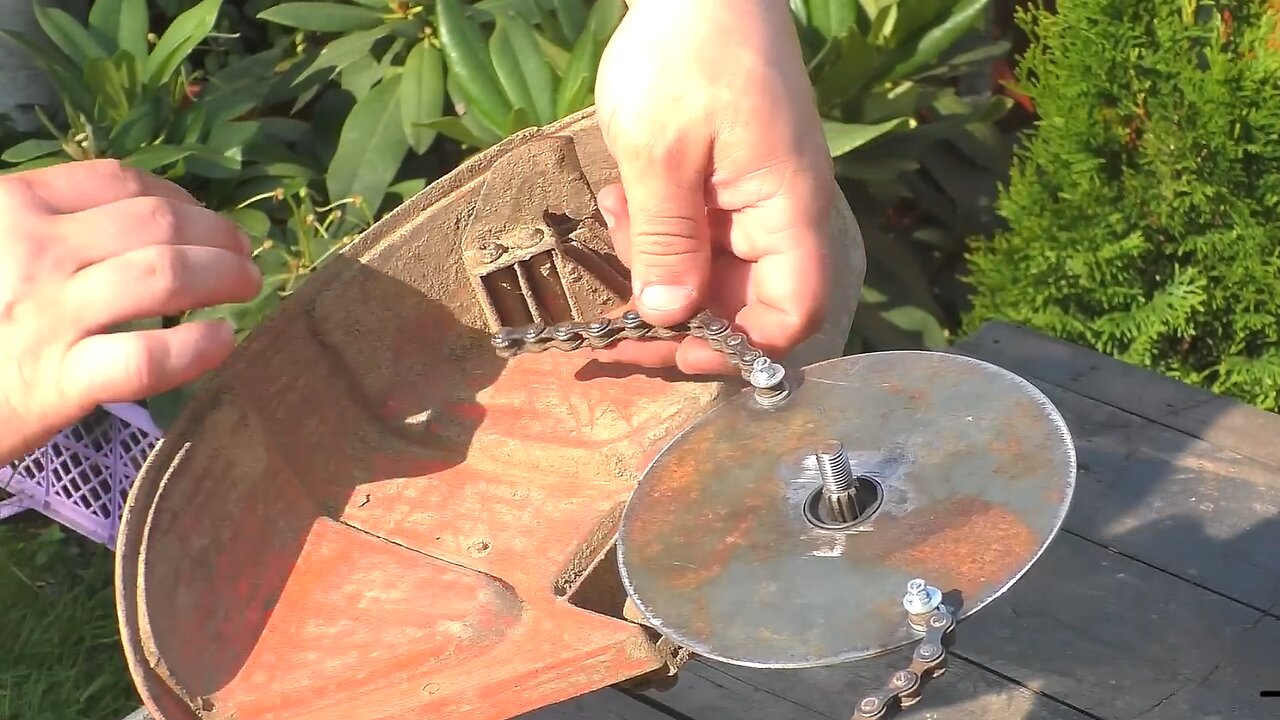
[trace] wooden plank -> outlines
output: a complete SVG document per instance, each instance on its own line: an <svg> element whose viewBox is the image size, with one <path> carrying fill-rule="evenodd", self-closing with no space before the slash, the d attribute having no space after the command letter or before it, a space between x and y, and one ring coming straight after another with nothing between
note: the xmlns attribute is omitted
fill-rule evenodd
<svg viewBox="0 0 1280 720"><path fill-rule="evenodd" d="M611 688L606 688L601 690L528 713L519 716L518 720L672 720L672 716L630 697L618 690Z"/></svg>
<svg viewBox="0 0 1280 720"><path fill-rule="evenodd" d="M1035 382L1064 415L1076 443L1079 469L1076 492L1063 527L1068 531L1259 609L1280 606L1280 470L1040 381Z"/></svg>
<svg viewBox="0 0 1280 720"><path fill-rule="evenodd" d="M1031 375L1077 393L1181 431L1219 447L1279 467L1280 463L1280 416L1117 360L1085 348L1047 336L1025 328L1000 322L985 324L978 332L955 344L954 351L984 359L1023 375Z"/></svg>
<svg viewBox="0 0 1280 720"><path fill-rule="evenodd" d="M882 684L893 670L908 666L910 652L906 650L855 663L819 668L776 670L749 668L698 659L682 667L680 680L672 690L647 694L682 717L697 720L847 720L852 714L858 699ZM1086 716L963 660L955 658L945 674L927 685L924 700L898 716L906 720L925 717L934 720L987 720L997 718L1017 718L1021 720L1086 720Z"/></svg>
<svg viewBox="0 0 1280 720"><path fill-rule="evenodd" d="M1037 564L1005 594L960 626L955 652L1099 718L1174 718L1186 720L1223 717L1276 718L1277 701L1257 696L1260 689L1280 683L1280 667L1268 655L1280 640L1280 624L1271 617L1069 534L1060 535Z"/></svg>

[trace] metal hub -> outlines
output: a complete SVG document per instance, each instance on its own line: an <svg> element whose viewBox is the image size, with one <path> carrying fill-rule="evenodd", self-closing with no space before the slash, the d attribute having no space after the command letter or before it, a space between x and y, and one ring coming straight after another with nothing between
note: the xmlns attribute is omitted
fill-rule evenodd
<svg viewBox="0 0 1280 720"><path fill-rule="evenodd" d="M617 546L623 583L646 620L670 639L705 657L756 667L803 667L832 664L881 654L920 639L920 630L903 621L905 611L922 617L943 602L959 621L1004 592L1037 559L1062 524L1074 487L1077 460L1067 427L1053 405L1031 384L994 365L948 353L904 351L858 355L820 363L797 372L784 402L762 406L748 390L722 404L674 439L646 470L623 515Z"/></svg>

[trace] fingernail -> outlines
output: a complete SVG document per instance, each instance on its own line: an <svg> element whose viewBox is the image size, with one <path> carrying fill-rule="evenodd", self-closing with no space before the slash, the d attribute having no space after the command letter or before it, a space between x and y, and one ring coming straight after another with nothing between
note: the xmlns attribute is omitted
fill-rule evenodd
<svg viewBox="0 0 1280 720"><path fill-rule="evenodd" d="M600 206L599 210L608 229L612 230L614 226L616 218L612 212L603 206Z"/></svg>
<svg viewBox="0 0 1280 720"><path fill-rule="evenodd" d="M242 247L245 254L252 254L252 241L248 234L242 231L239 234Z"/></svg>
<svg viewBox="0 0 1280 720"><path fill-rule="evenodd" d="M654 311L671 311L680 309L687 305L693 298L693 291L688 287L664 285L652 285L643 289L639 299L644 306Z"/></svg>

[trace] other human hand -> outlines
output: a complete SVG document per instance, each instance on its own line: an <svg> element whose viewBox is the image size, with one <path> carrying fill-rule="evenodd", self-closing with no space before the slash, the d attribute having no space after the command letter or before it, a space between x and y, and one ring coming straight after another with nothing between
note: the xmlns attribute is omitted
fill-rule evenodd
<svg viewBox="0 0 1280 720"><path fill-rule="evenodd" d="M603 189L598 199L619 256L632 270L635 308L655 325L681 322L703 307L739 325L755 345L775 357L784 354L816 331L823 321L828 284L827 233L834 192L832 164L788 5L784 0L629 0L630 7L603 54L596 86L597 115L605 141L618 166L622 183ZM652 366L675 365L687 373L731 372L728 360L699 339L678 341L626 341L596 354L601 360Z"/></svg>
<svg viewBox="0 0 1280 720"><path fill-rule="evenodd" d="M0 461L22 456L102 403L132 401L188 383L223 361L235 347L232 328L222 321L185 323L168 329L111 332L122 323L176 314L201 307L250 300L258 294L263 279L250 257L250 241L230 221L203 207L179 186L107 159L69 163L0 177Z"/></svg>

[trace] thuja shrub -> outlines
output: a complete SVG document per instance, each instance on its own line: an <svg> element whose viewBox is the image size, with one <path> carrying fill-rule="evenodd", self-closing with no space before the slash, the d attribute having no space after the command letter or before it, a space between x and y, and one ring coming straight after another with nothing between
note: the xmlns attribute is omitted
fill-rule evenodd
<svg viewBox="0 0 1280 720"><path fill-rule="evenodd" d="M972 305L963 322L966 333L992 318L1015 322L1273 411L1280 410L1280 42L1273 0L1135 2L1131 0L1058 0L1055 13L1032 8L1017 17L1032 42L1018 69L1018 88L1033 100L1041 119L1025 138L997 208L1007 228L987 240L975 240L969 251Z"/></svg>

